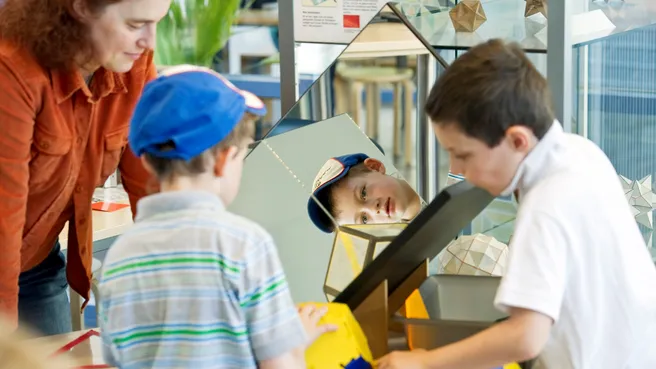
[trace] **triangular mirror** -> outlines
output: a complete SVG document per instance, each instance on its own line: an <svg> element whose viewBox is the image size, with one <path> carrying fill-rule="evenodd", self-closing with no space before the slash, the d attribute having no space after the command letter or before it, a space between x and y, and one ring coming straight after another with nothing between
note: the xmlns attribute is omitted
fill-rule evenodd
<svg viewBox="0 0 656 369"><path fill-rule="evenodd" d="M446 63L404 23L403 15L396 9L386 5L361 31L311 87L307 89L290 111L256 143L246 160L240 194L231 209L260 223L273 235L294 296L296 301L325 300L326 273L336 237L333 231L340 226L355 224L378 224L374 234L397 234L404 228L394 224L408 224L427 204L414 190L416 181L415 145L418 116L416 83L416 55L425 55L432 59L434 68L443 69ZM362 270L367 249L355 250L360 260L349 273L339 273L345 278L340 284L344 286ZM323 194L322 201L309 200L317 186L331 187L330 194ZM351 174L335 179L344 160L353 161ZM448 169L446 161L441 169L446 174ZM383 251L379 244L375 255Z"/></svg>

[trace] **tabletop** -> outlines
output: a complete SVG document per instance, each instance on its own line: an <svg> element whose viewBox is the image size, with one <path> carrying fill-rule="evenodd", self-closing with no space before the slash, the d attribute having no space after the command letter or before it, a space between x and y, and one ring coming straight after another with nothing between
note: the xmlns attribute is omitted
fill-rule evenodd
<svg viewBox="0 0 656 369"><path fill-rule="evenodd" d="M131 209L129 206L121 209L109 212L94 210L92 211L93 241L98 241L120 235L133 224L133 218ZM127 195L121 187L107 189L103 188L97 189L94 194L95 198L105 201L109 201L120 204L130 204ZM68 232L68 223L60 234L59 239L62 251L67 248Z"/></svg>
<svg viewBox="0 0 656 369"><path fill-rule="evenodd" d="M72 361L73 367L77 369L82 368L88 369L97 368L112 368L105 364L102 355L102 343L97 329L89 329L58 335L41 337L30 340L38 345L40 349L49 351L54 355L63 355Z"/></svg>
<svg viewBox="0 0 656 369"><path fill-rule="evenodd" d="M385 23L376 23L367 25L362 31L346 49L340 57L341 59L352 58L383 57L400 56L429 54L429 50L425 46L404 24L400 23L387 22Z"/></svg>
<svg viewBox="0 0 656 369"><path fill-rule="evenodd" d="M278 26L279 22L277 9L249 9L247 10L242 10L239 14L235 22L236 25L263 26Z"/></svg>

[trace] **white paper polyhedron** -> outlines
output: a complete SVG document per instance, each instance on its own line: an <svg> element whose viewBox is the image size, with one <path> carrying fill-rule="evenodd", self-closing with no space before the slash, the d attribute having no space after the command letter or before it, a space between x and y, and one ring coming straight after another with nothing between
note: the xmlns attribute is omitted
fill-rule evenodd
<svg viewBox="0 0 656 369"><path fill-rule="evenodd" d="M632 212L637 222L653 230L653 212L656 199L656 195L652 190L652 181L651 174L638 181L633 181L621 175L619 176L623 187L625 195L631 207Z"/></svg>
<svg viewBox="0 0 656 369"><path fill-rule="evenodd" d="M450 243L438 256L439 265L437 274L481 275L503 276L507 263L508 255L508 246L500 242L493 237L482 234L469 235L462 236Z"/></svg>

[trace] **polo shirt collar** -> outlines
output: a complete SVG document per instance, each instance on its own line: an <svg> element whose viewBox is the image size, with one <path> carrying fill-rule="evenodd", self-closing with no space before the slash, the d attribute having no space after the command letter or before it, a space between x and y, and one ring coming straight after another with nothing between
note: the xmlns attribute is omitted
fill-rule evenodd
<svg viewBox="0 0 656 369"><path fill-rule="evenodd" d="M51 75L53 89L58 103L60 103L68 99L75 93L80 90L84 93L90 103L94 103L112 93L127 93L125 74L112 72L100 67L94 74L90 89L79 70L66 70L62 69L54 70Z"/></svg>
<svg viewBox="0 0 656 369"><path fill-rule="evenodd" d="M557 150L553 150L565 146L565 134L559 121L555 121L545 135L529 153L526 157L520 164L510 184L501 194L501 196L509 196L513 194L520 198L541 179L548 175L551 170L557 165L556 154Z"/></svg>
<svg viewBox="0 0 656 369"><path fill-rule="evenodd" d="M201 191L171 191L169 192L162 192L145 197L140 200L137 205L137 215L134 221L138 221L159 214L170 212L189 210L201 210L220 211L226 209L221 199L216 195L209 192Z"/></svg>

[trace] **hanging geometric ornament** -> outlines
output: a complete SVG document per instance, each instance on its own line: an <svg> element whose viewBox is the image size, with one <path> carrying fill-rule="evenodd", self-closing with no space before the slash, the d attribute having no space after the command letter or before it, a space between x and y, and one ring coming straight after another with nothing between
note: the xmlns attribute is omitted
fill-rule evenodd
<svg viewBox="0 0 656 369"><path fill-rule="evenodd" d="M451 9L449 13L453 26L457 32L475 32L487 19L483 7L480 0L463 0Z"/></svg>
<svg viewBox="0 0 656 369"><path fill-rule="evenodd" d="M540 12L546 19L548 11L547 0L526 0L525 17L529 17Z"/></svg>
<svg viewBox="0 0 656 369"><path fill-rule="evenodd" d="M652 181L651 174L638 181L633 181L621 175L619 176L623 187L625 195L631 207L632 212L637 222L650 229L654 229L653 224L653 212L656 199L656 195L652 190Z"/></svg>

